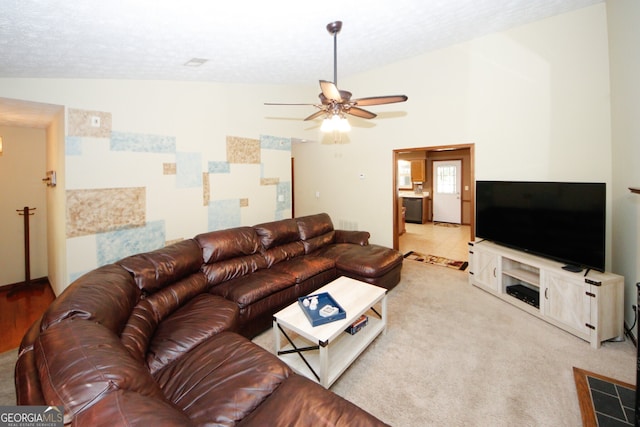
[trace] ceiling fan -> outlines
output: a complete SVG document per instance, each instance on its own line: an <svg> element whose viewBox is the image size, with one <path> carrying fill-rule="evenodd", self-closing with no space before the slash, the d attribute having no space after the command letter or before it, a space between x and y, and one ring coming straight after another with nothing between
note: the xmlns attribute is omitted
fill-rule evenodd
<svg viewBox="0 0 640 427"><path fill-rule="evenodd" d="M327 131L348 131L350 128L345 116L347 114L366 119L372 119L377 115L360 107L402 102L407 101L408 97L404 95L378 96L352 99L352 93L345 90L339 90L337 86L337 35L343 26L341 21L330 22L326 27L327 31L334 37L334 81L319 80L321 91L319 95L320 103L314 104L265 103L265 105L312 105L320 110L303 119L307 121L322 117L326 118L325 119L320 130Z"/></svg>

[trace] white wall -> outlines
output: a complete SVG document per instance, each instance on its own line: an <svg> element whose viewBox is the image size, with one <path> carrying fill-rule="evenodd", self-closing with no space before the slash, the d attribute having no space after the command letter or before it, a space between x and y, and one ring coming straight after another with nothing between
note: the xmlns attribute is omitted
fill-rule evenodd
<svg viewBox="0 0 640 427"><path fill-rule="evenodd" d="M159 224L158 238L167 243L211 230L212 207L206 205L204 194L206 190L201 181L189 188L179 188L176 176L163 174L163 163L175 163L179 154L185 153L199 160L192 174L199 181L211 162L227 162L227 136L264 142L269 137L304 137L301 120L291 120L292 112L262 105L267 101L297 101L301 98L297 87L210 84L201 83L141 81L26 79L0 79L0 97L62 105L67 108L67 121L85 112L93 112L111 120L109 131L135 136L169 137L175 140L175 150L170 153L137 153L133 151L115 151L110 148L110 137L96 136L78 133L78 124L58 123L49 127L52 138L48 159L61 170L58 187L51 193L56 203L56 236L57 256L52 262L63 282L54 286L56 294L78 275L103 263L105 251L112 250L111 256L127 256L126 252L113 253L113 247L134 250L145 240L143 227L136 235L112 236L107 245L101 243L111 230L100 230L77 236L70 236L69 231L74 222L85 221L87 215L73 218L64 208L65 200L74 191L101 189L143 187L146 191L142 218L149 222ZM232 198L244 203L228 226L248 225L278 219L279 215L290 216L290 192L287 196L289 208L281 206L276 199L277 185L268 183L290 181L290 163L291 149L261 148L259 164L231 164L229 173L210 174L210 199L216 201ZM98 221L111 213L94 210L90 212ZM216 219L229 221L224 211ZM129 233L125 223L118 232ZM304 117L304 112L297 110L298 118ZM61 134L65 136L61 142L55 139Z"/></svg>
<svg viewBox="0 0 640 427"><path fill-rule="evenodd" d="M609 36L611 80L612 119L613 177L614 184L613 199L614 224L613 231L613 269L625 276L626 291L625 318L628 325L633 325L634 315L630 305L637 304L637 292L635 284L640 281L640 195L631 193L628 187L640 187L640 119L640 84L637 79L640 74L640 52L637 47L640 36L640 3L636 0L611 0L606 2L609 28Z"/></svg>
<svg viewBox="0 0 640 427"><path fill-rule="evenodd" d="M475 143L475 178L482 179L595 181L612 183L607 33L605 4L600 4L443 49L356 76L341 78L341 87L353 91L354 97L404 93L410 99L405 103L370 108L381 117L370 122L350 118L353 128L344 144L301 144L293 147L297 169L302 171L296 182L297 215L326 210L335 220L356 220L360 229L372 231L372 242L391 245L393 233L392 149ZM365 174L365 180L358 179L360 172Z"/></svg>
<svg viewBox="0 0 640 427"><path fill-rule="evenodd" d="M0 126L0 135L3 139L3 153L0 157L0 234L1 238L0 251L0 286L17 283L25 281L24 216L19 215L16 210L22 211L23 207L35 208L29 217L30 278L35 279L47 277L47 222L46 185L40 180L45 177L46 165L46 137L44 129Z"/></svg>

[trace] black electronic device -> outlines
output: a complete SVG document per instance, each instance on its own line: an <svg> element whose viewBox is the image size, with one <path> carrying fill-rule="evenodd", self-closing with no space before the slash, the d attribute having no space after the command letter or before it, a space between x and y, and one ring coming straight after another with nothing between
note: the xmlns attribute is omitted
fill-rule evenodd
<svg viewBox="0 0 640 427"><path fill-rule="evenodd" d="M562 262L579 271L585 268L604 271L605 265L606 193L606 183L570 182L481 181L476 181L476 237L506 246Z"/></svg>
<svg viewBox="0 0 640 427"><path fill-rule="evenodd" d="M505 287L508 294L537 308L539 308L539 292L533 289L521 284L517 284Z"/></svg>

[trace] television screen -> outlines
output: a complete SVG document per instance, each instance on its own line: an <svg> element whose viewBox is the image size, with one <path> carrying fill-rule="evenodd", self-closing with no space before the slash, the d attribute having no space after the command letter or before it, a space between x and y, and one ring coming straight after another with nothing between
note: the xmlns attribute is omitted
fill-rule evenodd
<svg viewBox="0 0 640 427"><path fill-rule="evenodd" d="M605 271L605 241L606 183L539 182L496 181L476 181L476 236L503 245L549 258L574 266Z"/></svg>

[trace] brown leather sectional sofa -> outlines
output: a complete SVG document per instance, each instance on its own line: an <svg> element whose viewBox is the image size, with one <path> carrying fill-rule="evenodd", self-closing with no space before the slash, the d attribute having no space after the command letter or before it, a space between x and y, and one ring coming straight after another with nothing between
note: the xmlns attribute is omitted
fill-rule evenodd
<svg viewBox="0 0 640 427"><path fill-rule="evenodd" d="M391 289L401 280L402 256L398 251L368 243L368 232L334 230L330 217L326 213L298 218L205 233L152 252L134 255L87 273L69 286L28 331L21 344L15 372L17 403L21 405L52 405L64 407L66 421L79 426L143 425L148 426L254 426L329 426L372 426L385 424L368 413L315 383L295 373L275 356L247 339L269 327L276 311L341 275L345 275Z"/></svg>

